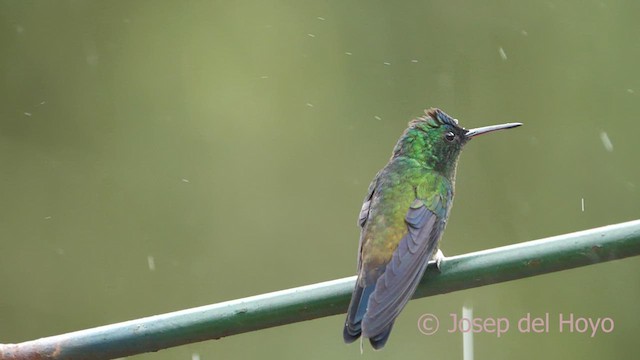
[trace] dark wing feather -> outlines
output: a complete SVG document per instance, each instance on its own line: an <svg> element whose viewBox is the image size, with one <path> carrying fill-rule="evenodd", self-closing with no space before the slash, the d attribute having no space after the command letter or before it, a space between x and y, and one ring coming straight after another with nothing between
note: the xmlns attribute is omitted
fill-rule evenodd
<svg viewBox="0 0 640 360"><path fill-rule="evenodd" d="M369 298L366 313L362 320L361 328L364 336L370 339L373 346L377 348L384 346L394 321L413 294L426 268L428 261L436 251L438 242L444 228L444 221L426 207L422 201L416 200L409 210L405 218L408 228L408 232L401 240L385 270L376 282L374 290Z"/></svg>

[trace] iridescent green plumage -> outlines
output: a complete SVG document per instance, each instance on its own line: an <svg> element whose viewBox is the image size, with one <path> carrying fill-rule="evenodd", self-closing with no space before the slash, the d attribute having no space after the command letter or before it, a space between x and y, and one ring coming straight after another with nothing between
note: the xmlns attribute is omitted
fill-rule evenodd
<svg viewBox="0 0 640 360"><path fill-rule="evenodd" d="M344 330L344 342L351 342L361 336L368 338L374 348L381 348L386 343L395 319L411 297L431 258L435 255L453 200L455 177L458 157L464 144L473 137L491 131L518 126L521 124L508 124L471 130L460 127L456 121L438 109L428 109L425 116L412 121L399 140L388 163L376 176L370 186L359 216L361 232L358 261L358 279L353 294Z"/></svg>

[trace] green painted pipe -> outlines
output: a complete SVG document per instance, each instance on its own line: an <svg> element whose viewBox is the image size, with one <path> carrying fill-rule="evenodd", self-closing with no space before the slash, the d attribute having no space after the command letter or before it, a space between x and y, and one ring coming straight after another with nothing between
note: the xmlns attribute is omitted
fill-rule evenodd
<svg viewBox="0 0 640 360"><path fill-rule="evenodd" d="M0 344L0 360L35 359L108 359L128 356L211 339L337 314L345 312L354 284L355 276L211 305L210 305L69 333L16 344ZM440 272L429 268L413 298L419 298L487 285L640 255L640 220L629 222L461 255L442 260Z"/></svg>

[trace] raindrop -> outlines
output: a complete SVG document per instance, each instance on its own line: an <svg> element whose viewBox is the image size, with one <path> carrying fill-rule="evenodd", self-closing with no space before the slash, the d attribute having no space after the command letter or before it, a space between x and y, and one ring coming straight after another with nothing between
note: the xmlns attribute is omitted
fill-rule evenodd
<svg viewBox="0 0 640 360"><path fill-rule="evenodd" d="M502 60L506 61L507 59L507 55L505 51L501 46L499 49L499 54L502 59Z"/></svg>
<svg viewBox="0 0 640 360"><path fill-rule="evenodd" d="M600 137L603 144L603 145L607 151L612 152L613 150L613 145L606 132L604 132L604 131L600 133Z"/></svg>
<svg viewBox="0 0 640 360"><path fill-rule="evenodd" d="M155 260L153 256L152 255L148 255L147 258L148 263L148 267L150 271L155 271L156 267L155 266Z"/></svg>

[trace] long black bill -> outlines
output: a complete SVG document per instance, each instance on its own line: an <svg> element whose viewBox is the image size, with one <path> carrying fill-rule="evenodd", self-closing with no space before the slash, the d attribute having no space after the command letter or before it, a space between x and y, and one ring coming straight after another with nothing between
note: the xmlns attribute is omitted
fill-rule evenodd
<svg viewBox="0 0 640 360"><path fill-rule="evenodd" d="M522 123L508 123L506 124L502 124L483 127L468 130L465 135L468 138L472 138L484 134L495 131L506 129L514 128L522 125Z"/></svg>

